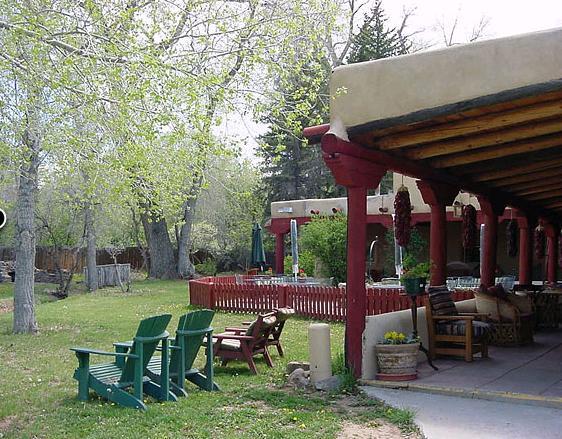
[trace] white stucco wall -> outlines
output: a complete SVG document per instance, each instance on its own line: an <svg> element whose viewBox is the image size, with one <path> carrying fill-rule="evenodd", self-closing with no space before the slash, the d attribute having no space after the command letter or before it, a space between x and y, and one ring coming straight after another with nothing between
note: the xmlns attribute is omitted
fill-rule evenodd
<svg viewBox="0 0 562 439"><path fill-rule="evenodd" d="M366 317L366 327L363 336L363 346L362 379L374 379L377 371L375 352L375 346L379 340L383 339L385 333L391 331L402 332L406 334L411 334L412 330L411 310L400 311ZM425 316L425 306L418 306L418 332L424 346L428 348L428 341L427 324ZM459 312L475 312L475 299L456 302L457 308ZM421 351L419 354L419 361L425 360L425 356Z"/></svg>
<svg viewBox="0 0 562 439"><path fill-rule="evenodd" d="M442 106L521 87L560 79L562 70L562 28L489 40L390 58L341 66L335 69L331 77L331 129L337 131L369 122L408 114L421 110Z"/></svg>
<svg viewBox="0 0 562 439"><path fill-rule="evenodd" d="M271 218L286 218L309 217L311 210L317 210L322 214L332 214L332 208L340 209L347 214L347 198L343 197L341 198L292 200L274 202L271 205ZM430 207L424 203L416 183L416 179L404 176L394 172L393 177L393 185L394 193L382 195L367 196L367 215L381 215L380 208L382 207L389 208L385 215L394 214L394 194L403 183L408 188L413 209L412 213L430 213ZM467 193L460 193L457 197L458 201L465 205L471 203L477 210L480 207L475 196L471 196ZM452 207L448 207L447 210L452 212Z"/></svg>

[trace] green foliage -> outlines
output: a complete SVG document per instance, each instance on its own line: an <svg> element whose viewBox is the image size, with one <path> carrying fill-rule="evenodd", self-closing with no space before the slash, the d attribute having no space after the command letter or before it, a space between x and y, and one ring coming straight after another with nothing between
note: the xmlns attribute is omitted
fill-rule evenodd
<svg viewBox="0 0 562 439"><path fill-rule="evenodd" d="M336 355L332 362L332 371L333 375L340 376L341 382L338 391L342 393L352 393L356 392L357 388L357 381L350 369L347 366L345 362L345 355L341 352Z"/></svg>
<svg viewBox="0 0 562 439"><path fill-rule="evenodd" d="M196 272L202 275L207 276L213 276L217 274L217 266L216 262L212 259L208 257L205 261L199 264L195 264L195 268Z"/></svg>
<svg viewBox="0 0 562 439"><path fill-rule="evenodd" d="M404 262L403 269L403 273L401 279L415 278L428 279L429 277L431 264L428 262L423 262L418 264L412 265L406 265L406 261L402 261Z"/></svg>
<svg viewBox="0 0 562 439"><path fill-rule="evenodd" d="M412 227L410 238L410 242L405 250L402 260L403 262L403 267L413 267L426 257L428 246L427 240L422 236L417 227ZM394 266L395 262L394 258L395 252L393 229L388 229L385 235L387 249L385 263L385 271L392 273L394 273Z"/></svg>
<svg viewBox="0 0 562 439"><path fill-rule="evenodd" d="M311 222L302 227L300 237L303 249L310 251L316 257L320 259L324 277L333 277L335 283L344 282L346 278L347 230L347 215L340 213L330 216L317 216L313 217Z"/></svg>
<svg viewBox="0 0 562 439"><path fill-rule="evenodd" d="M403 37L398 28L389 27L387 23L388 19L385 14L383 9L381 0L377 0L371 10L369 15L365 13L364 22L360 29L359 33L353 36L348 63L353 63L379 59L408 53L411 45L407 38Z"/></svg>
<svg viewBox="0 0 562 439"><path fill-rule="evenodd" d="M299 251L299 272L302 268L305 276L314 276L315 270L315 256L311 251L307 250ZM287 255L284 259L284 271L286 275L292 275L292 255Z"/></svg>
<svg viewBox="0 0 562 439"><path fill-rule="evenodd" d="M394 331L385 332L383 340L378 341L381 344L399 345L404 344L412 344L420 342L420 337L415 337L407 336L403 333Z"/></svg>
<svg viewBox="0 0 562 439"><path fill-rule="evenodd" d="M220 271L233 271L248 267L250 255L252 226L255 221L262 222L263 207L263 200L257 193L259 178L258 172L250 162L240 160L236 157L225 157L215 160L210 164L208 174L209 183L200 195L196 208L192 236L192 250L205 250L213 255ZM261 235L268 235L264 229Z"/></svg>

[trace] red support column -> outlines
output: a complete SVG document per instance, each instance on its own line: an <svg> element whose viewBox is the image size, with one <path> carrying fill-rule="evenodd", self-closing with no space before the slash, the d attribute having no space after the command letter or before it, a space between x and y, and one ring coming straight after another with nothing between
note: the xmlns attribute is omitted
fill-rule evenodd
<svg viewBox="0 0 562 439"><path fill-rule="evenodd" d="M284 274L284 245L285 233L275 233L275 269L276 273L281 275Z"/></svg>
<svg viewBox="0 0 562 439"><path fill-rule="evenodd" d="M424 180L418 180L417 184L425 203L429 205L431 209L430 236L430 255L431 269L430 286L445 285L447 273L446 269L447 259L447 229L446 206L452 205L454 199L458 193L458 188L440 183Z"/></svg>
<svg viewBox="0 0 562 439"><path fill-rule="evenodd" d="M546 226L547 248L547 281L550 285L556 283L557 279L558 249L559 228L555 225L551 223L547 223Z"/></svg>
<svg viewBox="0 0 562 439"><path fill-rule="evenodd" d="M345 349L346 363L356 378L361 377L363 348L362 343L367 308L366 303L365 273L366 267L366 246L367 210L366 197L368 189L377 187L386 172L386 168L361 158L346 154L353 144L339 138L332 134L327 134L322 137L323 156L337 183L346 187L348 196L347 257L346 307L345 336Z"/></svg>
<svg viewBox="0 0 562 439"><path fill-rule="evenodd" d="M362 348L362 335L365 328L366 306L366 294L365 277L366 255L365 249L366 239L366 200L367 190L363 187L350 187L347 191L348 203L347 248L347 279L346 340L346 353L348 361L356 377L361 376Z"/></svg>
<svg viewBox="0 0 562 439"><path fill-rule="evenodd" d="M519 276L518 280L520 285L530 285L532 282L532 269L533 247L533 235L534 221L523 213L519 211L517 214L518 218L517 218L519 230Z"/></svg>
<svg viewBox="0 0 562 439"><path fill-rule="evenodd" d="M497 243L498 221L498 217L502 215L505 208L505 205L482 196L478 196L480 207L484 215L484 246L481 270L481 284L487 287L495 285L495 277L497 262Z"/></svg>

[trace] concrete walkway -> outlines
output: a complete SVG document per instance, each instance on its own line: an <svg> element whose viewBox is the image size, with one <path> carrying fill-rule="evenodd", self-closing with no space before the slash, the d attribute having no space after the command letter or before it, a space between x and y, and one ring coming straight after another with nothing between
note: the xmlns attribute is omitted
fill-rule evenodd
<svg viewBox="0 0 562 439"><path fill-rule="evenodd" d="M535 333L535 343L526 346L514 347L490 347L488 359L476 358L474 362L468 363L462 360L448 359L439 359L435 362L440 371L433 371L425 362L418 366L419 378L412 383L417 385L464 389L469 391L494 392L507 392L557 398L562 398L562 330Z"/></svg>
<svg viewBox="0 0 562 439"><path fill-rule="evenodd" d="M530 439L534 438L549 439L562 439L562 410L551 408L482 400L414 392L402 390L393 390L364 386L362 388L368 396L380 399L392 406L413 410L416 415L416 422L428 439Z"/></svg>

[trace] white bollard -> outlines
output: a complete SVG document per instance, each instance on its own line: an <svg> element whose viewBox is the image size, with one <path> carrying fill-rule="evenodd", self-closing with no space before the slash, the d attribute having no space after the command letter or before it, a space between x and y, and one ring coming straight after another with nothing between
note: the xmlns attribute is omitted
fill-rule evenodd
<svg viewBox="0 0 562 439"><path fill-rule="evenodd" d="M331 362L330 335L329 325L324 323L320 323L316 324L311 324L308 331L310 372L311 383L315 384L319 381L332 377Z"/></svg>

